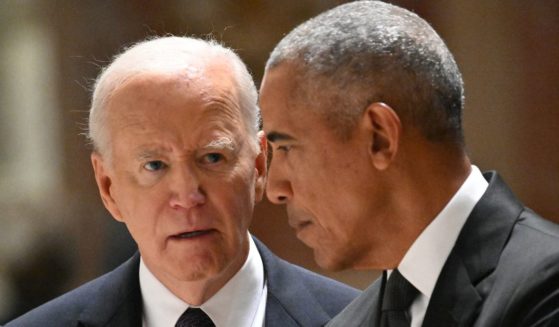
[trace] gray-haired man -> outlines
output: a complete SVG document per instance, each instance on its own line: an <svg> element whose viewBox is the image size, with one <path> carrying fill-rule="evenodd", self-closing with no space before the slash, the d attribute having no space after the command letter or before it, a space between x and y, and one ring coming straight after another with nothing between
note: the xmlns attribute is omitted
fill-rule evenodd
<svg viewBox="0 0 559 327"><path fill-rule="evenodd" d="M274 151L268 176L267 195L272 202L286 205L290 223L301 240L313 248L316 261L327 269L379 269L385 271L382 279L376 282L328 325L333 326L555 326L559 325L559 226L540 217L522 205L495 172L483 174L471 164L465 149L462 132L463 85L461 76L453 57L437 33L420 17L404 9L378 1L359 1L339 6L304 23L287 35L275 48L268 61L261 89L260 101L265 131Z"/></svg>

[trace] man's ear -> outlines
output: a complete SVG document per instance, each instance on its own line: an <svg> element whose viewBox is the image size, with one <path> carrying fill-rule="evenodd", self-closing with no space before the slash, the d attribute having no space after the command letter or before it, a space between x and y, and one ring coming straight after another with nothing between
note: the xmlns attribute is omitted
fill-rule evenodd
<svg viewBox="0 0 559 327"><path fill-rule="evenodd" d="M106 208L111 214L116 221L124 222L120 211L116 203L112 193L112 182L111 178L108 173L107 163L99 153L93 152L91 155L91 160L97 184L100 194L102 200Z"/></svg>
<svg viewBox="0 0 559 327"><path fill-rule="evenodd" d="M396 112L389 106L383 103L376 102L369 105L364 112L363 120L364 128L368 131L369 139L369 153L373 166L380 170L384 170L388 168L393 161L397 153L401 135L402 128L402 124L400 119Z"/></svg>
<svg viewBox="0 0 559 327"><path fill-rule="evenodd" d="M259 131L257 136L259 145L260 152L255 159L255 173L256 177L255 190L255 201L257 202L261 201L263 196L266 182L267 168L267 160L268 150L267 148L268 144L265 135L264 131Z"/></svg>

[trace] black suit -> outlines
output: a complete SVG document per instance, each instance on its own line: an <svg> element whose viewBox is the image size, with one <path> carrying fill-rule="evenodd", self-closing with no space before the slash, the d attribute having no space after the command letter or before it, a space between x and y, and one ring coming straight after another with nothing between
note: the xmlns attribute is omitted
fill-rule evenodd
<svg viewBox="0 0 559 327"><path fill-rule="evenodd" d="M139 282L139 262L140 258L137 254L113 271L35 309L6 325L6 327L29 326L53 327L80 326L142 326L142 303ZM262 258L267 281L268 290L265 317L265 326L287 327L292 326L322 326L358 295L358 291L345 285L318 275L286 262L275 256L258 240L254 239L259 252Z"/></svg>
<svg viewBox="0 0 559 327"><path fill-rule="evenodd" d="M543 219L522 205L496 173L488 173L483 176L490 182L488 188L469 216L444 266L438 279L427 309L423 326L559 326L559 225ZM382 282L378 279L327 326L378 326L380 298Z"/></svg>

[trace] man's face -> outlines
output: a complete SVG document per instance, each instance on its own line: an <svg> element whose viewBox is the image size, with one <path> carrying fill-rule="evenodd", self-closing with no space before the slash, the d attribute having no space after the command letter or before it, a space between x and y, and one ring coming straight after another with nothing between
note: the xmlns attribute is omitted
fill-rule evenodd
<svg viewBox="0 0 559 327"><path fill-rule="evenodd" d="M192 79L176 74L143 73L128 80L111 95L107 105L108 115L107 125L112 156L106 159L95 152L92 156L96 177L104 203L114 217L125 224L138 245L142 257L152 272L163 282L196 281L230 277L241 267L248 253L248 228L252 217L254 204L262 198L265 170L265 156L252 144L242 119L237 96L228 70L218 68L205 71L204 76Z"/></svg>
<svg viewBox="0 0 559 327"><path fill-rule="evenodd" d="M276 204L286 204L290 224L295 230L298 238L314 250L315 259L320 266L329 269L343 269L359 265L376 241L372 232L375 225L374 214L382 204L383 193L379 186L374 186L372 171L368 153L369 140L366 135L360 131L359 122L349 140L342 140L326 123L324 117L312 111L315 107L323 104L314 103L297 94L298 86L294 69L290 64L283 64L266 72L261 88L260 103L264 125L264 130L273 149L273 154L269 169L267 188L267 197Z"/></svg>

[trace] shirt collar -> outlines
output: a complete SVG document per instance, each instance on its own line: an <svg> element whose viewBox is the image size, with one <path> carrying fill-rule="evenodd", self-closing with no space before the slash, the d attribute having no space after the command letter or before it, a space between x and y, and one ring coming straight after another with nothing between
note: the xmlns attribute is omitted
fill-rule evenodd
<svg viewBox="0 0 559 327"><path fill-rule="evenodd" d="M402 275L424 295L430 299L440 273L456 241L461 230L472 210L487 188L488 184L478 168L472 165L470 174L459 189L443 209L418 237L407 252L399 265L398 269Z"/></svg>
<svg viewBox="0 0 559 327"><path fill-rule="evenodd" d="M200 307L212 320L216 326L251 326L260 303L264 288L264 270L262 260L253 240L249 234L249 253L246 261L239 271L213 296L204 303ZM139 276L143 302L143 311L144 327L165 326L174 326L176 322L189 305L176 296L163 285L149 270L141 259Z"/></svg>

